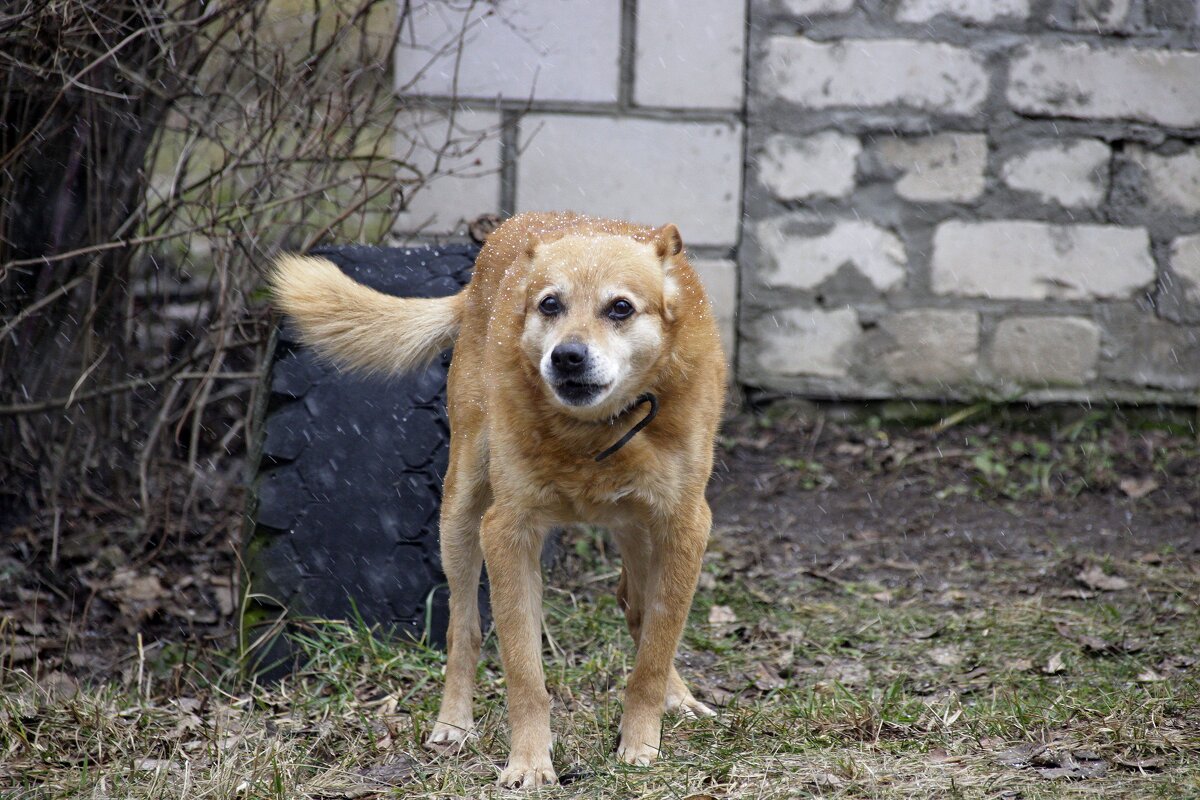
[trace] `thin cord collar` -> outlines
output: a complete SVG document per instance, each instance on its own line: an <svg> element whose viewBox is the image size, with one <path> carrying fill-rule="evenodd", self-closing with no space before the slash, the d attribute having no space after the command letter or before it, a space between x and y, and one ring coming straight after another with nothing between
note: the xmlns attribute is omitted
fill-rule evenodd
<svg viewBox="0 0 1200 800"><path fill-rule="evenodd" d="M614 454L630 441L633 437L651 423L657 414L659 407L657 397L652 393L648 392L639 396L635 401L626 411L630 410L648 402L650 405L650 409L646 416L638 422L614 444L595 456L595 461L599 462Z"/></svg>

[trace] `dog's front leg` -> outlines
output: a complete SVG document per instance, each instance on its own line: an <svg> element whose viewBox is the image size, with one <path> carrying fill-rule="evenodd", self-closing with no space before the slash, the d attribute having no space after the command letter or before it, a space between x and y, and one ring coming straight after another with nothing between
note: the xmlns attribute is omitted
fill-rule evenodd
<svg viewBox="0 0 1200 800"><path fill-rule="evenodd" d="M502 787L530 788L558 782L550 757L549 697L545 687L541 653L542 586L539 558L544 533L517 514L494 504L484 517L481 529L481 541L490 584L491 605L497 631L506 683L511 734L509 761L498 780Z"/></svg>
<svg viewBox="0 0 1200 800"><path fill-rule="evenodd" d="M691 605L711 524L711 512L701 495L688 505L688 511L672 518L663 530L653 532L652 554L643 595L647 600L643 613L635 666L627 685L618 756L627 763L647 766L658 755L661 733L661 717L676 650Z"/></svg>

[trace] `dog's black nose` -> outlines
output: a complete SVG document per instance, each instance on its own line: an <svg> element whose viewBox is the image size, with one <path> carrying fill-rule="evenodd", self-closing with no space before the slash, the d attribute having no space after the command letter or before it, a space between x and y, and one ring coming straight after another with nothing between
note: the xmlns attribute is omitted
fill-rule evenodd
<svg viewBox="0 0 1200 800"><path fill-rule="evenodd" d="M585 362L587 354L587 348L585 344L579 343L563 343L556 346L551 353L551 362L556 370L566 373L579 371Z"/></svg>

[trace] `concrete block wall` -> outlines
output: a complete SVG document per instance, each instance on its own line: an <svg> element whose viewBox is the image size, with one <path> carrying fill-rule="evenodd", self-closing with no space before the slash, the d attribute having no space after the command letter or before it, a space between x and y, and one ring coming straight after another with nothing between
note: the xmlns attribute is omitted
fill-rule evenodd
<svg viewBox="0 0 1200 800"><path fill-rule="evenodd" d="M747 172L741 249L739 380L747 385L820 397L998 398L1197 401L1200 394L1200 10L1189 0L751 0L750 20Z"/></svg>
<svg viewBox="0 0 1200 800"><path fill-rule="evenodd" d="M744 160L744 97L746 10L743 0L500 0L496 2L416 2L396 58L396 81L411 124L398 134L398 146L423 171L436 167L439 176L414 196L401 220L400 240L439 238L463 233L468 222L482 214L565 209L657 225L676 222L717 311L727 352L733 360L738 296L735 254L740 235Z"/></svg>
<svg viewBox="0 0 1200 800"><path fill-rule="evenodd" d="M396 83L411 121L396 142L423 169L435 165L428 146L451 141L435 158L440 176L413 198L397 232L404 239L454 236L479 214L565 208L656 224L677 222L718 309L739 382L750 387L827 398L979 398L1200 402L1200 13L1194 0L467 0L416 4L396 61Z"/></svg>

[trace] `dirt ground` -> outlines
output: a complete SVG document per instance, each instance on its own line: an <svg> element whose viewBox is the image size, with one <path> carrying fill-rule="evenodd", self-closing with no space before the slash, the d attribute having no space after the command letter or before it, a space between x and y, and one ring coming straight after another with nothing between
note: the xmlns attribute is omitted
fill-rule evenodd
<svg viewBox="0 0 1200 800"><path fill-rule="evenodd" d="M781 405L764 415L740 415L726 423L710 493L719 541L741 543L760 552L777 576L784 578L815 568L850 579L878 576L892 581L902 573L927 588L967 563L1044 558L1053 552L1123 561L1170 548L1182 557L1200 555L1200 447L1183 425L1174 433L1155 425L1102 413L1069 415L1064 421L1047 416L953 425L888 425L874 417L852 424L829 422L830 415L809 408ZM1038 588L1053 588L1048 575Z"/></svg>
<svg viewBox="0 0 1200 800"><path fill-rule="evenodd" d="M1196 796L1200 783L1200 447L1186 417L1155 420L1106 412L1022 415L991 409L899 425L869 410L846 422L840 409L776 403L762 414L737 414L723 428L711 491L715 532L681 656L681 670L721 716L667 728L663 765L642 773L614 766L609 750L579 740L611 740L628 649L610 593L618 561L595 531L573 532L547 577L548 683L564 721L555 758L566 783L559 796L890 797ZM502 685L491 641L481 672L482 736L460 770L420 750L419 737L435 706L440 653L379 644L370 632L336 629L308 640L317 667L278 688L239 685L233 658L236 562L231 544L240 529L235 481L213 483L224 495L202 532L150 548L131 561L121 555L135 538L96 509L77 509L61 526L53 568L44 529L10 530L0 553L0 688L0 783L13 797L106 796L217 796L231 788L244 797L475 796L488 789L503 750ZM173 737L138 753L139 736L159 735L148 721L135 733L96 727L88 742L64 735L84 707L159 720ZM251 765L282 756L279 719L293 720L305 756L260 784ZM200 757L230 724L232 709L243 726L238 745ZM383 746L369 718L382 706L390 715ZM330 736L345 746L325 755Z"/></svg>

